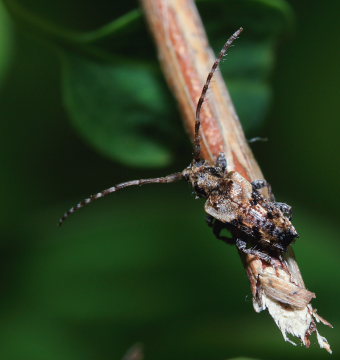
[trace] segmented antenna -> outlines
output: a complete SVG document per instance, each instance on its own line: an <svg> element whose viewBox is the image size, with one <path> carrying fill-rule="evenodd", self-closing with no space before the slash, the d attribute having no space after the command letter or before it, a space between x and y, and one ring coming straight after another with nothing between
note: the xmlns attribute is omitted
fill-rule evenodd
<svg viewBox="0 0 340 360"><path fill-rule="evenodd" d="M218 57L215 61L208 75L204 86L203 87L200 97L197 104L196 111L195 129L194 140L194 160L197 161L201 160L201 149L199 131L201 123L200 118L200 114L203 103L210 83L215 71L222 59L227 53L228 49L230 48L232 44L239 36L243 30L241 26L227 41L224 45Z"/></svg>
<svg viewBox="0 0 340 360"><path fill-rule="evenodd" d="M169 183L177 181L183 178L182 172L178 172L164 177L144 179L134 180L118 184L95 194L90 196L71 208L66 212L64 214L59 220L59 225L60 227L63 223L69 216L85 206L97 200L117 191L130 186L139 186L147 184L156 183Z"/></svg>

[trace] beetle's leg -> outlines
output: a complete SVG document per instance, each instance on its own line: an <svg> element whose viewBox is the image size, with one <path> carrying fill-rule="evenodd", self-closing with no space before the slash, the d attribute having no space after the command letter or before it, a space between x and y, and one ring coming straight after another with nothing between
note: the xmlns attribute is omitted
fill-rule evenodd
<svg viewBox="0 0 340 360"><path fill-rule="evenodd" d="M216 160L216 166L220 168L221 168L222 172L225 172L227 167L227 163L225 154L224 153L220 153Z"/></svg>
<svg viewBox="0 0 340 360"><path fill-rule="evenodd" d="M226 228L224 223L221 222L217 220L213 217L209 215L208 215L206 219L207 222L210 227L212 227L213 233L217 239L221 240L229 244L235 245L235 240L232 238L227 236L221 235L221 231Z"/></svg>
<svg viewBox="0 0 340 360"><path fill-rule="evenodd" d="M206 222L209 227L213 227L215 219L214 217L210 215L206 215Z"/></svg>
<svg viewBox="0 0 340 360"><path fill-rule="evenodd" d="M259 190L267 186L268 184L266 180L255 180L251 182L252 187L256 190Z"/></svg>
<svg viewBox="0 0 340 360"><path fill-rule="evenodd" d="M285 203L279 202L274 202L274 204L273 205L281 211L284 215L290 219L292 218L292 207L289 205Z"/></svg>
<svg viewBox="0 0 340 360"><path fill-rule="evenodd" d="M265 187L267 187L270 198L271 201L275 202L275 198L271 188L271 185L265 180L256 180L252 182L251 183L251 184L254 190L259 190Z"/></svg>
<svg viewBox="0 0 340 360"><path fill-rule="evenodd" d="M274 263L272 257L266 253L263 252L259 250L252 248L247 248L247 242L239 238L237 238L235 242L238 249L246 254L250 254L256 256L261 259L273 265Z"/></svg>

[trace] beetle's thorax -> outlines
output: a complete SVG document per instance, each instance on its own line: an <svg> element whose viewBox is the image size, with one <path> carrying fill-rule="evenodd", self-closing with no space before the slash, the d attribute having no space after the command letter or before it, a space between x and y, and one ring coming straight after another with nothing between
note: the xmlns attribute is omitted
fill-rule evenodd
<svg viewBox="0 0 340 360"><path fill-rule="evenodd" d="M224 171L220 168L215 166L212 166L207 162L203 160L202 161L196 162L191 163L187 168L183 170L183 175L184 179L190 183L195 191L196 195L200 197L207 198L211 192L219 188L220 182L224 175Z"/></svg>

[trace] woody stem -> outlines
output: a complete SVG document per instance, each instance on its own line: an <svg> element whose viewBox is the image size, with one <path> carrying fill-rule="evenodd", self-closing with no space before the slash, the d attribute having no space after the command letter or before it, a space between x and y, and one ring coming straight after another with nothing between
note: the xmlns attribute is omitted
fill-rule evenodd
<svg viewBox="0 0 340 360"><path fill-rule="evenodd" d="M179 104L185 125L193 140L195 130L195 110L201 91L215 58L213 51L210 49L205 31L196 7L193 0L141 0L151 32L155 40L161 65L169 86L173 92ZM206 160L214 161L221 152L225 153L228 166L228 170L235 170L241 174L250 181L257 179L263 179L262 173L249 147L222 76L217 70L209 91L209 99L205 102L201 112L201 133L202 155Z"/></svg>
<svg viewBox="0 0 340 360"><path fill-rule="evenodd" d="M195 111L203 85L215 59L214 54L209 46L206 34L195 4L193 0L141 0L149 27L154 38L160 62L168 84L177 100L181 111L185 126L191 138L194 139L195 119ZM315 295L306 289L291 248L283 263L278 262L275 267L264 263L261 259L253 255L239 253L245 265L251 285L255 310L260 311L267 308L280 328L285 338L287 334L292 333L300 338L305 345L309 346L309 335L316 330L313 312L310 302ZM252 152L249 147L225 84L218 70L210 87L208 100L204 102L200 116L201 120L200 135L201 135L202 157L214 162L221 151L225 153L228 165L228 170L234 170L250 181L264 178ZM330 351L327 341L319 345Z"/></svg>

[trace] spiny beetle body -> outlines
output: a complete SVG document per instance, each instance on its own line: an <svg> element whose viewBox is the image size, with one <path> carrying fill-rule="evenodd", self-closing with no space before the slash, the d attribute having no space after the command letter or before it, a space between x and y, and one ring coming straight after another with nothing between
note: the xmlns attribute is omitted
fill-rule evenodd
<svg viewBox="0 0 340 360"><path fill-rule="evenodd" d="M291 207L284 203L275 202L269 184L264 180L257 180L251 183L237 172L233 171L228 171L225 156L222 152L216 160L214 165L201 158L201 151L199 131L200 127L200 112L211 80L216 69L235 39L239 36L243 29L239 28L226 42L208 75L197 104L196 113L193 160L187 168L180 172L158 178L133 180L119 184L95 194L80 202L65 213L59 221L60 226L68 216L93 201L129 186L135 186L153 183L169 183L184 179L191 184L197 196L206 199L205 210L208 215L208 222L217 237L229 243L233 243L243 252L253 254L268 262L272 262L273 258L281 256L294 239L299 236L291 222ZM262 187L267 187L271 199L265 199L259 191ZM223 229L229 230L232 235L231 239L220 234Z"/></svg>

